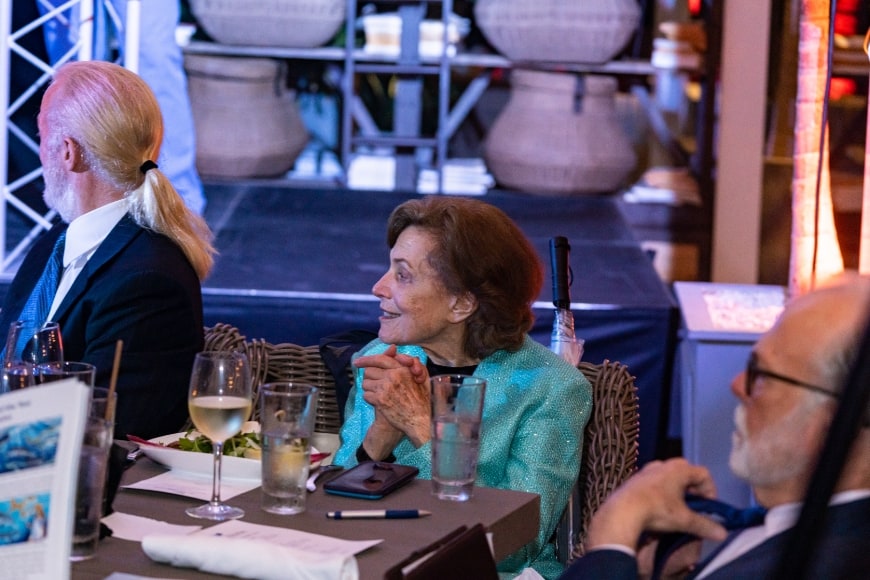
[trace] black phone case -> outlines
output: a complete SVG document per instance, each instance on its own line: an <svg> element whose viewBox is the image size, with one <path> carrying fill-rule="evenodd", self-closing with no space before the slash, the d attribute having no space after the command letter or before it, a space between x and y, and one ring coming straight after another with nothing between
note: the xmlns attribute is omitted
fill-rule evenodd
<svg viewBox="0 0 870 580"><path fill-rule="evenodd" d="M392 463L373 461L367 461L359 464L341 473L322 486L326 493L365 499L380 499L415 478L419 470L415 467Z"/></svg>

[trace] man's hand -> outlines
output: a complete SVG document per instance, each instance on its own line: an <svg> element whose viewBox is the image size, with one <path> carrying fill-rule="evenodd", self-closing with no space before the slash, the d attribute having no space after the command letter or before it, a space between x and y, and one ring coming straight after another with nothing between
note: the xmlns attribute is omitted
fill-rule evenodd
<svg viewBox="0 0 870 580"><path fill-rule="evenodd" d="M620 544L635 550L641 533L645 531L662 532L683 532L714 540L723 540L727 534L725 528L712 520L689 509L684 500L685 493L690 493L709 498L716 497L715 485L707 468L693 465L681 458L665 461L656 461L648 464L616 490L612 494L595 514L590 525L587 545L590 549L602 544Z"/></svg>

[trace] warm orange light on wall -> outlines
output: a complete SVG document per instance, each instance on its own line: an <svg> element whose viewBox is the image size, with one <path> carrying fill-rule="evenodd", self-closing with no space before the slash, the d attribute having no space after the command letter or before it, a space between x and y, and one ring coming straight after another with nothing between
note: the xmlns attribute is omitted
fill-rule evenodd
<svg viewBox="0 0 870 580"><path fill-rule="evenodd" d="M831 5L829 0L800 0L800 11L795 141L793 161L791 258L789 276L789 293L793 296L803 294L843 271L844 267L834 222L828 156L829 149L826 118L826 99L828 91L830 44Z"/></svg>
<svg viewBox="0 0 870 580"><path fill-rule="evenodd" d="M863 186L861 227L861 231L859 251L859 272L863 274L870 274L870 114L868 114L867 126L865 136L866 140L864 165ZM870 29L868 29L865 34L863 49L870 60Z"/></svg>

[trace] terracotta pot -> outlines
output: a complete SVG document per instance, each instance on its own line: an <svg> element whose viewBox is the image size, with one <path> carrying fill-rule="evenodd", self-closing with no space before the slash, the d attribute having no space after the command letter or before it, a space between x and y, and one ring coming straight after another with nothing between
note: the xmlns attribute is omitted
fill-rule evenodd
<svg viewBox="0 0 870 580"><path fill-rule="evenodd" d="M286 89L286 65L274 59L222 57L189 54L184 57L196 134L197 149L196 160L197 168L203 175L226 177L264 177L281 175L290 169L309 139L295 100L295 93Z"/></svg>
<svg viewBox="0 0 870 580"><path fill-rule="evenodd" d="M205 31L217 42L225 44L308 48L321 46L330 41L345 22L347 0L190 0L191 11Z"/></svg>
<svg viewBox="0 0 870 580"><path fill-rule="evenodd" d="M549 61L595 63L607 62L620 53L638 26L641 13L637 0L475 0L474 11L476 24L490 43L503 55L514 61Z"/></svg>
<svg viewBox="0 0 870 580"><path fill-rule="evenodd" d="M618 84L613 77L564 73L552 73L515 69L511 77L511 96L506 106L496 119L485 140L484 155L488 168L501 186L532 194L549 195L608 193L617 190L632 171L637 161L630 138L623 129L616 114L614 95Z"/></svg>

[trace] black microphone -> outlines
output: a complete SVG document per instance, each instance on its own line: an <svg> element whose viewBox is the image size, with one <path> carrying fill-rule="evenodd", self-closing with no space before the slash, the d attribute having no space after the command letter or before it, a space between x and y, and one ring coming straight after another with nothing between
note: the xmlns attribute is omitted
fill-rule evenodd
<svg viewBox="0 0 870 580"><path fill-rule="evenodd" d="M569 286L569 258L570 246L566 237L562 236L557 236L550 239L549 245L551 262L552 278L552 287L553 303L557 308L564 309L570 309L571 304Z"/></svg>

